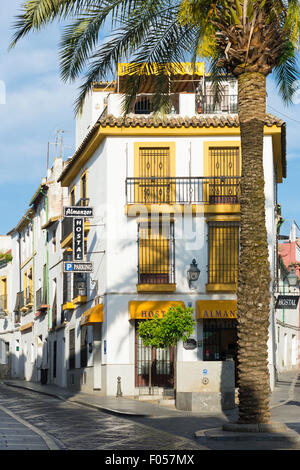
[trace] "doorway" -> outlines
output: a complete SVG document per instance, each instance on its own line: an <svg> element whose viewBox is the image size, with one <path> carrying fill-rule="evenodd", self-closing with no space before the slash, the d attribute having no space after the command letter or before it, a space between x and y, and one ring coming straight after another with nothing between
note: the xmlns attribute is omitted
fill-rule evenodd
<svg viewBox="0 0 300 470"><path fill-rule="evenodd" d="M138 329L139 321L136 321L135 340L135 383L136 387L144 387L149 386L149 372L151 366L151 386L170 388L174 388L174 364L175 352L174 347L169 347L164 349L145 347L141 339L138 334Z"/></svg>
<svg viewBox="0 0 300 470"><path fill-rule="evenodd" d="M203 361L220 361L233 360L235 363L235 382L237 383L237 319L203 319Z"/></svg>

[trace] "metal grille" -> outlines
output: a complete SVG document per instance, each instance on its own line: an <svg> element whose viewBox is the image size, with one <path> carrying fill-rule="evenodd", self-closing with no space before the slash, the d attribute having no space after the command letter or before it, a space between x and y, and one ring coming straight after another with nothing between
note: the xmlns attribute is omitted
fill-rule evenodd
<svg viewBox="0 0 300 470"><path fill-rule="evenodd" d="M210 185L209 198L211 203L216 203L220 202L225 203L234 203L238 202L238 187L232 178L238 177L240 173L239 154L239 147L209 147L209 155L210 175L214 178Z"/></svg>
<svg viewBox="0 0 300 470"><path fill-rule="evenodd" d="M208 275L208 283L233 284L237 282L238 257L239 255L239 222L209 222L209 252Z"/></svg>
<svg viewBox="0 0 300 470"><path fill-rule="evenodd" d="M152 108L151 100L150 96L147 96L143 95L138 97L135 103L134 109L134 113L137 114L148 114L151 112Z"/></svg>
<svg viewBox="0 0 300 470"><path fill-rule="evenodd" d="M153 178L164 178L170 176L170 149L167 147L153 148L155 147L141 147L139 150L139 177L144 178L152 178L147 182L147 186L142 188L138 188L138 198L143 197L145 203L149 202L152 200L161 200L162 198L168 201L170 197L170 188L168 180L161 180L159 186Z"/></svg>
<svg viewBox="0 0 300 470"><path fill-rule="evenodd" d="M154 223L142 223L138 225L138 284L171 284L175 283L175 254L174 231L174 224L171 222L170 224Z"/></svg>
<svg viewBox="0 0 300 470"><path fill-rule="evenodd" d="M222 361L230 359L236 360L237 331L237 320L233 319L203 319L203 359L207 361Z"/></svg>
<svg viewBox="0 0 300 470"><path fill-rule="evenodd" d="M170 347L163 349L147 347L145 347L141 339L138 335L138 326L140 322L136 321L136 382L137 387L149 386L149 371L151 366L151 386L170 387L174 387L174 348Z"/></svg>
<svg viewBox="0 0 300 470"><path fill-rule="evenodd" d="M212 94L206 94L200 98L196 98L196 109L199 114L224 113L224 112L229 113L238 113L238 95L234 95L222 94L217 102L215 99L215 96Z"/></svg>
<svg viewBox="0 0 300 470"><path fill-rule="evenodd" d="M126 199L128 204L174 204L215 204L227 202L233 204L239 203L239 197L240 177L232 176L220 177L146 177L136 178L130 177L126 179Z"/></svg>

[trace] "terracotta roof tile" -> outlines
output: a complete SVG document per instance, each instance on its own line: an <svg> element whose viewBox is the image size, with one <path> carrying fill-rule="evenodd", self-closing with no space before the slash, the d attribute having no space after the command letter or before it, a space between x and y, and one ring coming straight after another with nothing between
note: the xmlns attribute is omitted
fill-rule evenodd
<svg viewBox="0 0 300 470"><path fill-rule="evenodd" d="M82 151L98 129L100 127L104 128L109 127L144 127L148 128L153 127L175 128L188 127L200 128L219 127L239 127L239 122L238 115L228 115L202 116L200 115L191 117L173 116L139 116L132 114L125 117L126 118L109 115L99 118L76 151L72 158L67 163L58 180L60 182L68 172L72 165L77 159ZM278 118L270 114L266 114L265 125L269 127L274 125L282 128L283 134L283 140L285 140L285 122ZM283 152L285 155L285 143L282 141Z"/></svg>

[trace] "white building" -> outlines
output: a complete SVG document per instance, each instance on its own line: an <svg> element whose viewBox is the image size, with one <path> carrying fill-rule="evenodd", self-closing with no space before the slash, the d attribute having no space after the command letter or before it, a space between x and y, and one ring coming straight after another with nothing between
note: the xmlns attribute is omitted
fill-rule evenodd
<svg viewBox="0 0 300 470"><path fill-rule="evenodd" d="M18 333L22 354L31 365L24 366L19 356L19 376L39 381L39 352L30 357L29 349L41 351L43 342L47 339L49 373L47 382L108 396L115 396L120 382L123 396L140 396L148 392L150 366L152 371L152 384L156 392L172 394L176 388L176 406L182 409L195 410L229 408L234 404L236 341L236 291L239 238L239 186L241 159L236 83L228 83L221 101L215 107L210 95L209 82L203 79L203 64L199 64L193 78L189 64L185 64L172 83L172 105L169 116L154 117L151 112L151 81L140 91L131 114L122 119L121 105L126 64L120 64L116 83L98 83L86 102L81 116L77 121L77 150L62 168L58 181L66 193L60 192L60 209L41 223L37 217L47 199L43 192L36 193L31 203L30 219L37 230L36 241L22 220L10 236L15 240L14 263L18 265L17 239L21 239L22 260L16 270L21 271L20 292L26 288L24 273L32 267L35 286L33 304L21 321ZM265 122L264 152L266 215L271 271L276 269L276 186L285 176L285 123L269 114ZM154 350L152 357L137 335L137 323L156 314L162 316L173 304L193 307L197 325L191 342L166 350ZM73 257L73 229L71 217L62 218L62 207L69 206L88 206L94 208L94 216L84 221L85 261L93 263L93 272L85 275L63 272L63 261L71 261ZM273 343L274 321L272 304L270 311L269 365L272 385L274 378L274 354ZM44 284L42 267L47 264L47 301L39 306L38 292ZM188 271L196 263L201 272L197 281L189 282Z"/></svg>

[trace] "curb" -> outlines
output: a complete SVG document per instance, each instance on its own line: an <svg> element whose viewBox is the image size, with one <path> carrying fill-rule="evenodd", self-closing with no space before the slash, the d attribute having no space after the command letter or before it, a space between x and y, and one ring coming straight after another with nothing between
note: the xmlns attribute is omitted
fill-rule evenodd
<svg viewBox="0 0 300 470"><path fill-rule="evenodd" d="M58 446L53 439L44 432L39 429L33 425L24 420L11 411L0 405L0 410L1 410L5 413L13 418L17 421L25 426L41 437L46 444L49 450L61 450L61 447Z"/></svg>
<svg viewBox="0 0 300 470"><path fill-rule="evenodd" d="M37 390L33 388L16 384L6 382L2 380L2 383L8 386L22 389L48 396L56 398L63 401L80 405L95 409L105 413L114 415L118 416L133 417L152 417L148 414L138 413L116 410L109 408L102 407L102 406L89 403L83 401L70 398L67 398L57 394L45 391Z"/></svg>

